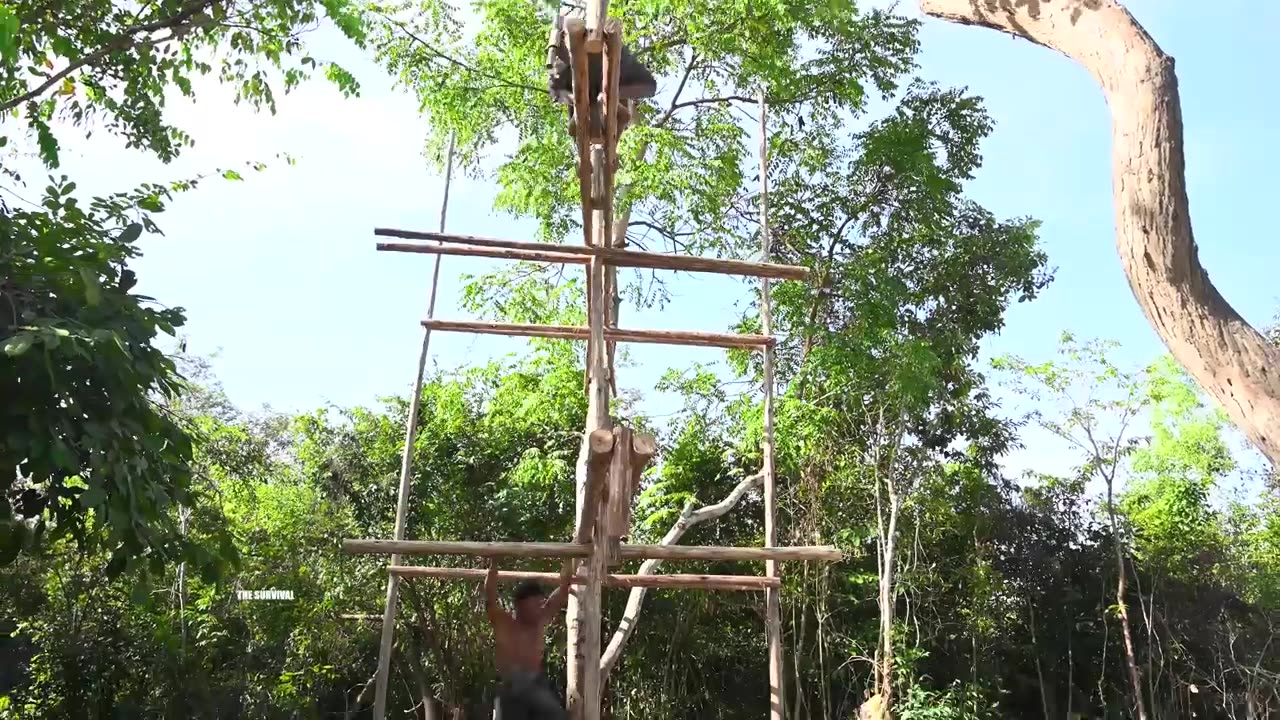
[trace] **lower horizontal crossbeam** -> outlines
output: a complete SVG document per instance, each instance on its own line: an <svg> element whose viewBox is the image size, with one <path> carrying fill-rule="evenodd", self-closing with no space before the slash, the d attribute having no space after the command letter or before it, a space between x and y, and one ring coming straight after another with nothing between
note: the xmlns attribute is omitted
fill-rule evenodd
<svg viewBox="0 0 1280 720"><path fill-rule="evenodd" d="M605 339L613 342L751 349L760 349L774 344L774 338L762 335L692 331L640 330L613 328L604 328ZM456 321L429 319L421 321L423 327L439 331L526 337L537 337L584 341L589 338L589 328L580 326L510 323L475 321Z"/></svg>

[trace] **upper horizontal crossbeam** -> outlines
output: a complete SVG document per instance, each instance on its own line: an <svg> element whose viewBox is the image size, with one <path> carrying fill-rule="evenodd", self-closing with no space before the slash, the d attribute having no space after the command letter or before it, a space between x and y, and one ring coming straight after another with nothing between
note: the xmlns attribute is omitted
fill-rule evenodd
<svg viewBox="0 0 1280 720"><path fill-rule="evenodd" d="M762 591L766 589L780 587L780 578L774 577L733 575L665 574L634 575L630 574L610 574L603 577L603 584L610 587L629 588L692 589L743 591ZM387 572L402 577L425 578L448 580L483 580L487 574L487 570L468 568L451 568L416 566L390 566ZM503 570L498 573L498 582L514 582L526 580L554 583L560 579L559 573ZM570 579L573 585L586 584L586 577L576 576Z"/></svg>
<svg viewBox="0 0 1280 720"><path fill-rule="evenodd" d="M421 541L404 541L373 539L344 539L342 547L345 554L456 555L479 557L562 558L585 558L591 554L591 544L582 543L536 542ZM833 546L741 547L625 544L621 544L618 555L623 559L742 561L770 560L781 561L840 561L842 552Z"/></svg>
<svg viewBox="0 0 1280 720"><path fill-rule="evenodd" d="M612 266L736 275L784 280L805 280L809 274L809 268L762 262L636 251L605 247L515 241L455 234L379 228L374 230L377 236L430 241L481 248L500 248L528 252L599 257ZM439 246L402 243L378 243L378 251L424 253L428 254L441 253ZM551 258L547 262L574 262L563 258ZM512 259L523 259L514 255Z"/></svg>

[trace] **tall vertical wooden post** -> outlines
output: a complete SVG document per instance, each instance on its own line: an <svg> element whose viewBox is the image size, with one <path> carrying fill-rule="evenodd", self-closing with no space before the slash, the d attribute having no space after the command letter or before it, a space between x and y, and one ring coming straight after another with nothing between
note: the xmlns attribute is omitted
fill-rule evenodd
<svg viewBox="0 0 1280 720"><path fill-rule="evenodd" d="M763 367L763 420L762 455L765 515L765 547L774 547L777 543L776 511L774 420L774 347L771 343L764 348ZM768 672L770 688L770 720L783 720L785 705L783 674L782 634L780 608L780 588L771 587L766 590L766 630L768 650ZM768 147L766 94L762 88L759 96L760 114L760 208L762 247L762 260L767 260L772 246L768 222ZM770 280L763 277L761 288L761 334L771 336L773 331ZM766 560L765 577L773 578L778 576L778 566L776 560Z"/></svg>
<svg viewBox="0 0 1280 720"><path fill-rule="evenodd" d="M403 450L393 535L396 540L404 540L412 472L412 461L426 360L429 355L431 328L425 327L406 424L405 444ZM376 675L374 713L375 720L384 720L386 709L390 662L394 644L394 629L398 604L399 576L388 573L383 620L381 630L378 665ZM454 155L454 140L451 136L446 162L446 173L439 225L441 234L445 229ZM442 256L437 254L432 275L427 313L428 319L434 316ZM399 565L399 555L391 554L390 565Z"/></svg>
<svg viewBox="0 0 1280 720"><path fill-rule="evenodd" d="M587 285L589 339L587 347L588 385L588 414L579 464L577 501L579 524L575 531L576 542L590 542L593 550L587 562L586 583L570 600L566 612L567 634L567 709L571 720L600 720L601 682L600 664L602 583L607 571L608 513L600 509L592 513L584 512L587 480L586 459L590 454L586 444L594 431L611 428L610 408L611 370L605 332L610 317L608 289L614 285L616 271L595 255L588 266ZM582 177L581 156L588 153L590 161L590 213L583 213L587 223L585 241L590 245L603 248L611 243L613 177L617 135L617 91L620 67L620 33L611 27L600 47L602 58L602 92L599 98L588 98L587 53L593 48L589 36L593 25L597 33L605 24L606 3L596 5L584 25L570 25L567 30L574 80L577 141ZM604 126L602 136L596 136L591 105L598 102ZM593 527L584 527L583 517L594 517Z"/></svg>
<svg viewBox="0 0 1280 720"><path fill-rule="evenodd" d="M592 52L599 52L604 42L604 34L608 17L608 0L587 0L584 12L587 31L587 48Z"/></svg>

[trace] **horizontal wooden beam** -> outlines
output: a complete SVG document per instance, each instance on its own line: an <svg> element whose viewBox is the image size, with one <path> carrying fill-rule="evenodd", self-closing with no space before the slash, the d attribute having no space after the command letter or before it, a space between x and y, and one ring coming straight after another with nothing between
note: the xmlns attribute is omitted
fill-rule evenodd
<svg viewBox="0 0 1280 720"><path fill-rule="evenodd" d="M470 246L474 248L494 248L579 255L586 257L601 257L609 266L736 275L784 280L805 280L810 273L806 267L760 262L625 250L616 248L515 241L456 234L377 228L374 235ZM439 245L421 245L401 243L379 243L376 248L381 251L427 253L442 252Z"/></svg>
<svg viewBox="0 0 1280 720"><path fill-rule="evenodd" d="M614 328L605 328L605 338L610 341L636 343L747 349L761 349L774 344L774 338L762 335L690 331L638 330ZM586 341L589 337L589 328L582 326L507 323L479 321L455 321L428 319L421 322L424 327L439 331L526 337L537 337Z"/></svg>
<svg viewBox="0 0 1280 720"><path fill-rule="evenodd" d="M795 561L840 561L843 556L841 551L833 546L740 547L666 545L622 544L619 555L624 559L704 560L715 561L752 561L756 560Z"/></svg>
<svg viewBox="0 0 1280 720"><path fill-rule="evenodd" d="M684 574L652 575L609 574L604 577L604 584L611 587L628 588L705 589L712 590L759 591L780 586L780 579L757 576ZM401 577L441 579L446 580L484 580L488 571L481 569L413 566L390 566L387 571ZM498 580L505 583L532 580L555 584L560 581L559 573L520 571L499 571ZM575 585L586 584L586 577L576 576L570 581Z"/></svg>
<svg viewBox="0 0 1280 720"><path fill-rule="evenodd" d="M435 254L454 256L467 256L535 262L560 263L583 265L590 263L590 257L578 254L559 253L548 250L515 249L484 247L475 247L460 245L414 245L403 243L378 243L378 250Z"/></svg>
<svg viewBox="0 0 1280 720"><path fill-rule="evenodd" d="M460 555L491 558L511 557L524 558L584 558L590 556L591 544L552 542L489 542L467 541L403 541L375 539L343 539L342 549L345 554L396 554L419 555Z"/></svg>
<svg viewBox="0 0 1280 720"><path fill-rule="evenodd" d="M460 555L477 557L562 558L581 558L589 556L592 547L588 544L549 542L404 541L369 539L345 539L341 548L347 554ZM783 561L839 561L842 557L841 550L831 546L738 547L622 544L620 548L620 558L627 559L742 561L768 560Z"/></svg>

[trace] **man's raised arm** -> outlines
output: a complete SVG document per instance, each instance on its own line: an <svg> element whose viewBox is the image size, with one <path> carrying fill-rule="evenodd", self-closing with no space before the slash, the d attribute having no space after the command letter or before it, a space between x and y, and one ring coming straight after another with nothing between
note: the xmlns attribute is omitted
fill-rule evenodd
<svg viewBox="0 0 1280 720"><path fill-rule="evenodd" d="M490 622L497 625L507 614L500 605L498 595L498 568L496 559L490 559L488 571L484 586L486 610Z"/></svg>
<svg viewBox="0 0 1280 720"><path fill-rule="evenodd" d="M548 621L557 613L562 610L567 602L569 595L573 593L572 580L577 568L577 561L573 559L566 559L563 566L559 585L543 604L544 618Z"/></svg>

